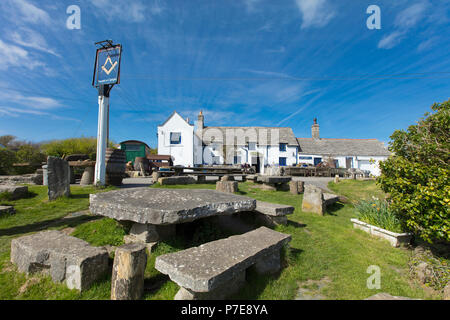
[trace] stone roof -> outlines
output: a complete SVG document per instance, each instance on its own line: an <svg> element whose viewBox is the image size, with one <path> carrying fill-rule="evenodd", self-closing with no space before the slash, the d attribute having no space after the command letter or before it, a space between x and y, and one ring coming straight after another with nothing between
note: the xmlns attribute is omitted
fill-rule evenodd
<svg viewBox="0 0 450 320"><path fill-rule="evenodd" d="M391 154L387 149L382 142L376 139L333 139L323 138L319 139L307 138L296 138L300 147L299 153L302 154L312 155L349 156L388 156Z"/></svg>
<svg viewBox="0 0 450 320"><path fill-rule="evenodd" d="M278 131L279 140L274 136L276 146L280 143L286 143L290 146L298 146L297 140L291 128L287 127L228 127L208 126L203 128L203 142L207 145L213 142L223 143L223 138L227 139L226 138L227 130L235 130L235 134L239 139L243 135L246 142L256 142L260 145L271 145L272 140L272 134L275 134L274 130ZM214 139L210 139L214 136L214 134L218 129L221 133L221 137L214 137ZM262 140L266 138L266 141Z"/></svg>

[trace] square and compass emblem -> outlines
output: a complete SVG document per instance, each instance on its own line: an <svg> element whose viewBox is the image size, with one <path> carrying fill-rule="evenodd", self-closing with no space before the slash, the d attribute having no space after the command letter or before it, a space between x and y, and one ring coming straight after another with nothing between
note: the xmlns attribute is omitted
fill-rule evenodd
<svg viewBox="0 0 450 320"><path fill-rule="evenodd" d="M121 45L114 45L112 46L104 46L101 48L97 49L93 81L93 86L98 87L102 85L112 85L120 83L120 65L122 49Z"/></svg>

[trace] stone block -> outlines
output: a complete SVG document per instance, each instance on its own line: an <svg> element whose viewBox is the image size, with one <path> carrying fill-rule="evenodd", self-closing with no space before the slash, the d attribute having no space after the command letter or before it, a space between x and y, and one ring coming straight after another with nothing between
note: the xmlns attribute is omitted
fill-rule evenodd
<svg viewBox="0 0 450 320"><path fill-rule="evenodd" d="M126 244L117 248L115 252L111 285L111 300L136 300L141 298L144 290L144 274L147 262L146 248L144 244L139 244L136 243L132 244Z"/></svg>
<svg viewBox="0 0 450 320"><path fill-rule="evenodd" d="M54 200L60 197L66 197L70 196L70 167L67 161L57 157L53 157L49 156L47 160L48 182L48 192L49 200Z"/></svg>
<svg viewBox="0 0 450 320"><path fill-rule="evenodd" d="M173 176L171 177L163 177L158 179L158 183L161 185L179 185L194 184L197 182L196 181L193 177L189 176Z"/></svg>
<svg viewBox="0 0 450 320"><path fill-rule="evenodd" d="M220 181L216 182L216 191L224 192L229 193L233 193L238 192L238 182L236 181L229 181L225 180L227 181Z"/></svg>
<svg viewBox="0 0 450 320"><path fill-rule="evenodd" d="M311 212L316 213L320 215L323 215L325 211L323 192L320 188L313 185L306 184L302 204L302 211L307 212Z"/></svg>
<svg viewBox="0 0 450 320"><path fill-rule="evenodd" d="M10 196L11 200L15 200L23 198L27 196L28 192L28 187L26 186L20 186L9 184L5 184L7 185L0 185L0 194L4 193L8 193Z"/></svg>
<svg viewBox="0 0 450 320"><path fill-rule="evenodd" d="M168 239L175 236L176 229L176 225L160 225L146 224L134 223L130 230L130 237L128 241L135 242L150 243L159 241L164 239ZM134 241L131 240L134 239Z"/></svg>
<svg viewBox="0 0 450 320"><path fill-rule="evenodd" d="M19 271L27 273L43 272L49 274L54 282L65 282L69 289L76 289L82 291L88 289L93 282L101 278L108 271L108 253L105 249L91 246L86 242L80 239L70 236L58 231L45 231L39 233L14 239L11 241L11 262L17 265Z"/></svg>
<svg viewBox="0 0 450 320"><path fill-rule="evenodd" d="M257 201L255 211L257 211L263 214L271 216L283 216L288 215L293 213L295 209L293 206L278 204L270 203L261 201Z"/></svg>
<svg viewBox="0 0 450 320"><path fill-rule="evenodd" d="M235 181L234 177L229 175L225 175L219 180L222 181Z"/></svg>
<svg viewBox="0 0 450 320"><path fill-rule="evenodd" d="M85 168L80 182L80 185L92 185L94 182L94 178L95 168L91 166Z"/></svg>

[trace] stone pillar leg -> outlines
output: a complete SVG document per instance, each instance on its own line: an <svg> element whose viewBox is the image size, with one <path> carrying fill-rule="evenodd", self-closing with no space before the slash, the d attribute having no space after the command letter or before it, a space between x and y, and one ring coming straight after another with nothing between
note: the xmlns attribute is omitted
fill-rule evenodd
<svg viewBox="0 0 450 320"><path fill-rule="evenodd" d="M152 243L157 242L164 239L167 239L174 236L176 232L176 225L159 225L147 224L133 223L133 224L130 230L130 233L125 240L128 243L140 242L143 243Z"/></svg>
<svg viewBox="0 0 450 320"><path fill-rule="evenodd" d="M93 184L94 180L94 167L86 167L83 173L80 183L80 185L89 185Z"/></svg>
<svg viewBox="0 0 450 320"><path fill-rule="evenodd" d="M280 250L276 250L275 252L260 259L254 266L254 267L256 271L257 272L261 274L269 274L278 272L281 268L281 263Z"/></svg>
<svg viewBox="0 0 450 320"><path fill-rule="evenodd" d="M134 243L136 244L126 244L116 249L111 284L111 300L136 300L141 298L144 290L144 274L147 262L146 245Z"/></svg>

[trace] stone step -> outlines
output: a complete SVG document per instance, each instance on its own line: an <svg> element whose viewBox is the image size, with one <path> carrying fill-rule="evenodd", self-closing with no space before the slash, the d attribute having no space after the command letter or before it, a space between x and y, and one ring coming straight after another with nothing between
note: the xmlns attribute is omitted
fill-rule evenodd
<svg viewBox="0 0 450 320"><path fill-rule="evenodd" d="M92 283L102 277L108 271L108 252L103 248L93 247L83 240L67 235L61 232L52 230L40 232L35 234L13 239L11 243L11 262L17 265L19 271L27 273L44 272L48 272L54 282L65 282L69 289L77 289L82 291L88 289Z"/></svg>
<svg viewBox="0 0 450 320"><path fill-rule="evenodd" d="M197 181L193 178L195 177L187 176L174 176L170 177L166 177L158 178L158 183L161 185L181 185L192 184L196 184Z"/></svg>

